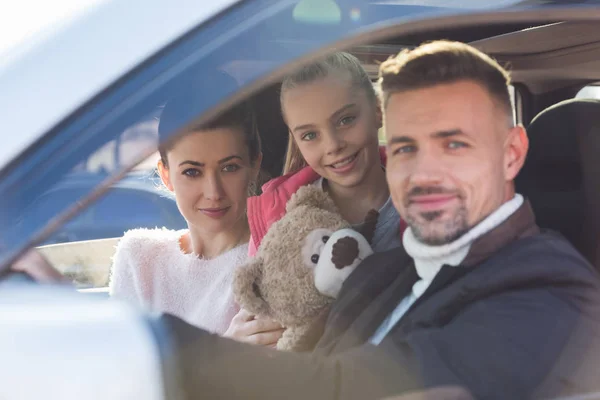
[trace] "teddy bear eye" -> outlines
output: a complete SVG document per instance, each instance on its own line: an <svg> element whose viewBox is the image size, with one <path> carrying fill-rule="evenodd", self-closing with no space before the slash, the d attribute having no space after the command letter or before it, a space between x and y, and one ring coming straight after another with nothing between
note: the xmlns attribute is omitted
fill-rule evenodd
<svg viewBox="0 0 600 400"><path fill-rule="evenodd" d="M317 264L319 260L319 255L317 254L313 254L311 257L311 261L315 264Z"/></svg>
<svg viewBox="0 0 600 400"><path fill-rule="evenodd" d="M322 239L323 243L327 243L327 241L328 241L330 237L328 236L323 236Z"/></svg>

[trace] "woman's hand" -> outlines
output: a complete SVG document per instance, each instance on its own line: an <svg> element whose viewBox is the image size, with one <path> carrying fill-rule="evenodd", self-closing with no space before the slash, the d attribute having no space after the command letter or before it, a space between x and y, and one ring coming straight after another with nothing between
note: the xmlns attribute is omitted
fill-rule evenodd
<svg viewBox="0 0 600 400"><path fill-rule="evenodd" d="M242 308L233 319L228 329L223 336L229 338L242 342L257 345L275 347L278 341L281 337L285 329L278 323L268 318L255 316Z"/></svg>

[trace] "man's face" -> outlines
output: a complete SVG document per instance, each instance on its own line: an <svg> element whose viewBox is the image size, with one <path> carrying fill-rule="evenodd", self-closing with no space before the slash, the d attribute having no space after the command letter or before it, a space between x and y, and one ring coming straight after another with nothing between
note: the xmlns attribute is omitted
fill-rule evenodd
<svg viewBox="0 0 600 400"><path fill-rule="evenodd" d="M514 195L512 181L522 166L527 149L527 139L524 130L519 127L511 128L508 113L499 106L482 86L472 81L461 81L456 83L439 85L428 88L395 93L390 96L385 111L385 127L388 145L387 177L393 202L416 236L421 242L432 245L441 245L455 240L495 210Z"/></svg>

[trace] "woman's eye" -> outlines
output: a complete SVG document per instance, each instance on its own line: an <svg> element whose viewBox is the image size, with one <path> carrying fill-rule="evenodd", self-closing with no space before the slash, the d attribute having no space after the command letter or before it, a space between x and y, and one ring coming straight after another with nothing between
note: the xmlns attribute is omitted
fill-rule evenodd
<svg viewBox="0 0 600 400"><path fill-rule="evenodd" d="M302 140L306 141L310 141L315 139L317 135L316 132L308 132L304 134L303 134L301 138Z"/></svg>
<svg viewBox="0 0 600 400"><path fill-rule="evenodd" d="M448 148L452 149L456 149L468 147L468 146L466 143L457 141L452 141L448 143Z"/></svg>
<svg viewBox="0 0 600 400"><path fill-rule="evenodd" d="M346 116L339 121L339 125L343 126L351 124L356 120L356 117L354 116Z"/></svg>
<svg viewBox="0 0 600 400"><path fill-rule="evenodd" d="M225 165L222 170L224 172L234 172L238 171L241 167L239 165L235 164L228 164L230 165Z"/></svg>
<svg viewBox="0 0 600 400"><path fill-rule="evenodd" d="M319 255L317 254L313 254L311 257L311 262L314 262L312 263L317 264L319 260Z"/></svg>
<svg viewBox="0 0 600 400"><path fill-rule="evenodd" d="M198 169L188 169L184 170L182 174L188 177L194 178L200 175L200 171L196 170Z"/></svg>

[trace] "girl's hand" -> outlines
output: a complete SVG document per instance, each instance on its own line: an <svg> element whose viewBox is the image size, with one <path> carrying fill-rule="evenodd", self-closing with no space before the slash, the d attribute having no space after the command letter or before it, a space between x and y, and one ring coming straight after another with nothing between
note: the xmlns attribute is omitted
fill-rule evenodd
<svg viewBox="0 0 600 400"><path fill-rule="evenodd" d="M228 329L223 336L229 338L242 342L257 345L275 347L278 341L281 337L285 329L278 323L266 317L258 317L243 309L233 318Z"/></svg>

